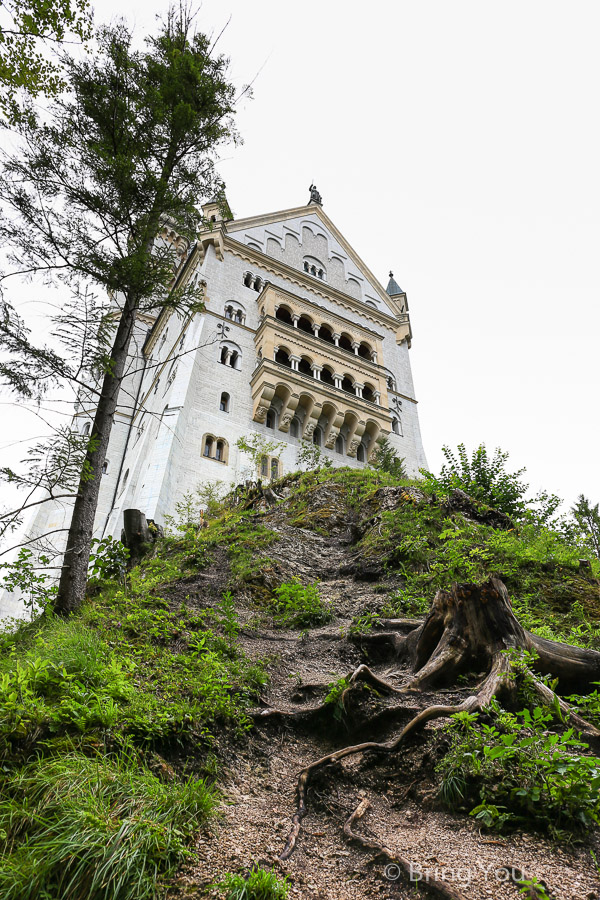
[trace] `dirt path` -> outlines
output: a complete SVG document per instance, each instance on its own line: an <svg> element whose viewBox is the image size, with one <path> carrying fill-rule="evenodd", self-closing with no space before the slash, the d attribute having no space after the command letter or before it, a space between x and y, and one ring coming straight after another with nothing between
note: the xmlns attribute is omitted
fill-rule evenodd
<svg viewBox="0 0 600 900"><path fill-rule="evenodd" d="M346 727L331 714L319 721L259 718L246 743L228 762L223 780L219 816L211 832L198 838L196 860L174 886L172 897L220 897L209 885L227 872L246 871L255 863L289 876L291 896L317 900L364 900L375 897L402 900L423 895L397 876L397 870L345 839L342 826L363 799L371 806L355 828L414 862L415 872L430 872L454 885L466 900L501 900L523 896L500 869L510 864L545 882L556 900L600 900L600 880L587 847L555 844L539 835L521 834L500 837L480 833L476 820L442 811L435 797L435 761L433 733L445 723L428 726L395 756L383 758L358 755L322 771L310 784L307 813L294 854L284 864L278 861L291 825L298 773L310 763L336 749L364 738L360 723L372 715L378 701L371 692L365 690L357 708L348 714ZM280 582L296 576L304 582L320 580L321 596L334 604L338 615L331 625L302 634L297 631L274 629L266 619L256 624L256 607L249 598L238 597L240 621L255 626L243 629L239 640L249 657L271 658L270 682L261 699L261 706L290 713L319 707L331 683L351 672L364 658L358 642L346 639L353 616L380 608L381 599L376 582L354 578L355 556L352 547L352 526L343 520L326 535L289 525L278 507L261 521L278 532L280 541L267 549ZM465 695L455 692L385 699L388 710L378 728L369 727L368 739L390 738L419 709L433 701L451 703ZM375 673L400 685L408 673L372 658L368 662ZM208 571L202 584L220 586L221 580ZM391 591L398 585L388 580L384 586ZM600 842L596 839L596 853L600 861Z"/></svg>

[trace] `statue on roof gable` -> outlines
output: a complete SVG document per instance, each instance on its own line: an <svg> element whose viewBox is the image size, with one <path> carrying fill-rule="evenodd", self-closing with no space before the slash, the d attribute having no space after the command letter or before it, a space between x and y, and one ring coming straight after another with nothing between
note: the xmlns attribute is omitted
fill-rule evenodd
<svg viewBox="0 0 600 900"><path fill-rule="evenodd" d="M312 202L322 205L322 198L320 194L317 189L316 185L312 184L309 189L310 191L310 197L309 204Z"/></svg>

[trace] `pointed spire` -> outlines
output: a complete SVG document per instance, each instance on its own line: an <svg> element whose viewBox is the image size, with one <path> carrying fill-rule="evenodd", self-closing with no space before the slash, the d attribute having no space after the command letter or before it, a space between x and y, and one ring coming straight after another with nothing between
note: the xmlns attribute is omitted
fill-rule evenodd
<svg viewBox="0 0 600 900"><path fill-rule="evenodd" d="M386 291L388 295L393 296L404 293L400 286L397 283L394 278L392 270L389 273L389 282L387 286Z"/></svg>

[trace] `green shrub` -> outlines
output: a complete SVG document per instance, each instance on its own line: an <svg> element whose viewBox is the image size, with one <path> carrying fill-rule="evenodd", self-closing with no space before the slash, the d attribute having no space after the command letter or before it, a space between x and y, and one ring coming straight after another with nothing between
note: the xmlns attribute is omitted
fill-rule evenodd
<svg viewBox="0 0 600 900"><path fill-rule="evenodd" d="M276 622L285 627L306 628L326 624L334 618L335 612L331 605L321 599L317 583L305 586L301 585L299 581L295 580L291 582L284 583L275 589L275 597L271 603L271 607Z"/></svg>
<svg viewBox="0 0 600 900"><path fill-rule="evenodd" d="M37 900L42 897L59 897L63 900L148 900L156 896L157 878L171 873L188 854L187 845L194 831L208 816L214 805L214 795L202 780L163 783L133 760L118 761L100 756L91 759L73 752L64 756L41 760L4 779L0 809L0 830L6 832L6 850L0 858L0 895L6 900Z"/></svg>
<svg viewBox="0 0 600 900"><path fill-rule="evenodd" d="M507 826L531 826L548 830L560 838L565 832L600 824L600 758L584 755L588 746L575 738L572 728L560 734L548 730L554 712L539 707L513 715L493 706L497 719L493 725L480 722L478 714L459 713L446 729L451 741L450 749L437 766L442 778L440 790L442 800L450 807L466 808L485 826L498 829Z"/></svg>
<svg viewBox="0 0 600 900"><path fill-rule="evenodd" d="M261 868L255 868L246 879L243 875L228 873L217 886L225 893L226 900L286 900L288 894L287 877L282 881L278 879L273 870L267 871Z"/></svg>

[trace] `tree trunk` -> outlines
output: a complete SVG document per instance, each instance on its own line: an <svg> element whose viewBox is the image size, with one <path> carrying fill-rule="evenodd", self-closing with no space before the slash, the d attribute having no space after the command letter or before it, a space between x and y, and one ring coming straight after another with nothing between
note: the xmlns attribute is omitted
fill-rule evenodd
<svg viewBox="0 0 600 900"><path fill-rule="evenodd" d="M127 299L118 326L111 354L111 359L104 378L91 433L89 449L86 454L73 511L54 610L57 614L65 616L77 609L85 596L94 523L102 476L102 469L105 459L135 320L137 305L134 300Z"/></svg>

